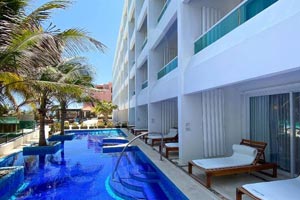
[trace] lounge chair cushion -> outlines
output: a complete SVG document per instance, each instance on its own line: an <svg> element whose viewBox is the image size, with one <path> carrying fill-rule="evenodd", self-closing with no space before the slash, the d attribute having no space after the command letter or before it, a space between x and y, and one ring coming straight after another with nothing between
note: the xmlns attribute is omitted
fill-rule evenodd
<svg viewBox="0 0 300 200"><path fill-rule="evenodd" d="M261 199L266 200L280 200L284 199L293 200L299 199L300 178L300 177L299 177L291 179L275 181L250 184L243 185L244 190L245 189L253 195Z"/></svg>
<svg viewBox="0 0 300 200"><path fill-rule="evenodd" d="M203 159L193 160L194 163L199 166L205 169L212 169L219 168L232 167L248 165L252 164L256 157L257 153L257 149L249 146L243 145L234 144L232 147L233 151L233 155L228 157L214 158Z"/></svg>
<svg viewBox="0 0 300 200"><path fill-rule="evenodd" d="M177 134L177 129L173 129L171 128L169 132L167 134L163 135L163 138L172 138L176 136ZM160 139L161 137L161 133L149 133L147 137L149 139Z"/></svg>
<svg viewBox="0 0 300 200"><path fill-rule="evenodd" d="M165 146L168 148L178 147L178 143L165 143Z"/></svg>

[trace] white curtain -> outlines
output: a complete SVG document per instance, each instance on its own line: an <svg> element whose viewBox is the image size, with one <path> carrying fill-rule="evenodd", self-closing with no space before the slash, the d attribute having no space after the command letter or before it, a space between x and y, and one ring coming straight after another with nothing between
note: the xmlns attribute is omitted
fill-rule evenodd
<svg viewBox="0 0 300 200"><path fill-rule="evenodd" d="M170 128L178 127L178 112L177 103L177 99L175 100L170 100L161 102L161 115L162 123L161 132L165 134L169 132Z"/></svg>
<svg viewBox="0 0 300 200"><path fill-rule="evenodd" d="M225 149L225 142L224 119L224 95L222 90L217 89L211 91L203 92L201 95L201 105L202 131L204 138L204 156L206 157L219 156L224 155Z"/></svg>
<svg viewBox="0 0 300 200"><path fill-rule="evenodd" d="M250 98L250 138L254 140L267 142L268 145L265 153L267 161L274 162L278 164L279 168L286 171L290 171L290 164L291 160L290 155L291 150L290 149L291 132L290 125L290 112L289 93L283 94L264 96L254 97Z"/></svg>

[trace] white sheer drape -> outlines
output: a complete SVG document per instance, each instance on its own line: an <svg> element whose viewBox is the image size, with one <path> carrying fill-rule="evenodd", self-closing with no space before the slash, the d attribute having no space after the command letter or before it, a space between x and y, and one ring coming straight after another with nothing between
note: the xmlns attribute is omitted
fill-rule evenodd
<svg viewBox="0 0 300 200"><path fill-rule="evenodd" d="M203 92L201 95L201 104L202 130L204 138L204 153L205 157L219 156L224 155L225 147L225 142L224 119L224 95L222 90L210 90L212 91Z"/></svg>
<svg viewBox="0 0 300 200"><path fill-rule="evenodd" d="M273 162L277 163L280 168L286 171L290 171L290 135L292 134L290 128L290 113L289 98L289 94L277 94L279 95L274 95L254 97L250 97L250 138L254 140L267 142L268 144L266 151L266 157L267 161Z"/></svg>

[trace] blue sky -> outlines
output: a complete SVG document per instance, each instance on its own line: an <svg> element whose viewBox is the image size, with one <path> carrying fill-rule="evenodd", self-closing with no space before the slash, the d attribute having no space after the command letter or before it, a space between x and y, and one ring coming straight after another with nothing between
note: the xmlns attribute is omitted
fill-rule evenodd
<svg viewBox="0 0 300 200"><path fill-rule="evenodd" d="M97 52L86 53L82 55L87 57L90 64L96 68L95 80L94 83L97 84L106 83L112 80L112 67L118 34L124 0L76 0L70 7L65 10L58 10L54 12L51 21L60 29L77 28L81 28L88 32L89 35L103 43L108 47L104 54ZM39 6L48 1L49 0L32 0L31 2L34 7Z"/></svg>

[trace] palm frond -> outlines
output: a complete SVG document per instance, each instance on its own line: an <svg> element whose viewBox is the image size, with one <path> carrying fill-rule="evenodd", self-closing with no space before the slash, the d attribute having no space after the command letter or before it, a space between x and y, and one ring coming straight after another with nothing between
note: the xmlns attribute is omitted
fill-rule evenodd
<svg viewBox="0 0 300 200"><path fill-rule="evenodd" d="M38 60L34 60L30 57L32 49L30 50L33 46L39 46L41 40L51 40L53 39L51 35L50 34L45 32L44 33L42 29L35 29L35 31L25 30L22 31L22 33L13 35L7 46L8 47L3 47L0 51L0 71L11 71L16 72L16 68L18 68L18 66L22 66L23 70L26 70L26 66L32 69L32 64L36 62ZM40 61L42 58L43 62L49 62L49 58L45 56L40 56Z"/></svg>
<svg viewBox="0 0 300 200"><path fill-rule="evenodd" d="M39 7L35 10L30 13L27 17L25 17L22 24L40 26L41 22L46 20L50 18L51 16L52 10L59 9L64 9L70 5L71 3L71 1L65 0L54 0L49 2L48 2L43 5Z"/></svg>
<svg viewBox="0 0 300 200"><path fill-rule="evenodd" d="M28 4L28 0L1 0L0 5L0 20L5 20L9 19L9 16L13 16L19 14L21 11L22 13L24 9Z"/></svg>
<svg viewBox="0 0 300 200"><path fill-rule="evenodd" d="M13 82L19 82L23 81L23 78L17 74L9 72L4 72L0 73L0 80L2 87Z"/></svg>
<svg viewBox="0 0 300 200"><path fill-rule="evenodd" d="M82 30L73 28L74 29L68 29L60 33L56 34L56 38L59 43L60 46L64 49L64 53L68 56L65 57L72 57L77 55L83 52L98 50L101 52L105 52L106 46L102 43L88 36L86 32Z"/></svg>

